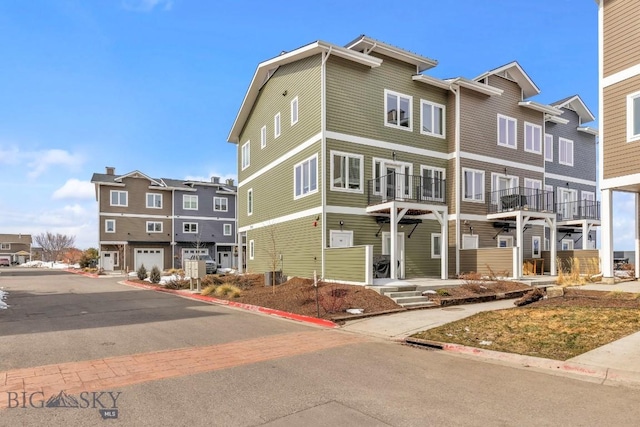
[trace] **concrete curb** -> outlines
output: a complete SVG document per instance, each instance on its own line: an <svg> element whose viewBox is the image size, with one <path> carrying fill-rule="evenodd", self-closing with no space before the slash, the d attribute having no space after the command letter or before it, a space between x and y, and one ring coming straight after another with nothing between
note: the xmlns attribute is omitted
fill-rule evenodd
<svg viewBox="0 0 640 427"><path fill-rule="evenodd" d="M100 276L96 274L92 273L88 273L86 272L80 271L73 269L65 269L64 271L75 274L80 275L87 277L94 278L99 278Z"/></svg>
<svg viewBox="0 0 640 427"><path fill-rule="evenodd" d="M172 294L195 300L238 308L249 311L271 315L301 322L308 323L318 326L330 328L338 328L339 325L329 320L316 318L269 308L248 304L195 294L189 291L168 289L163 288L159 286L147 285L126 280L118 283L142 289L153 290L159 292Z"/></svg>
<svg viewBox="0 0 640 427"><path fill-rule="evenodd" d="M414 338L407 338L403 341L408 344L424 346L464 355L474 356L528 368L536 368L584 377L597 381L605 385L622 385L640 388L640 372L628 371L623 370L589 365L530 356L495 351L456 344L439 342Z"/></svg>

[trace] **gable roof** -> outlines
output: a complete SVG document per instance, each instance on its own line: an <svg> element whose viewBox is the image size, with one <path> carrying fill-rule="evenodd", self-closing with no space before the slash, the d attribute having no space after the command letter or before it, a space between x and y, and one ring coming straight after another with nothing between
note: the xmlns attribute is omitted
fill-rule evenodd
<svg viewBox="0 0 640 427"><path fill-rule="evenodd" d="M386 56L406 62L415 65L418 73L434 67L438 64L438 61L391 45L369 37L363 34L345 46L346 48L368 54L373 51L376 51Z"/></svg>
<svg viewBox="0 0 640 427"><path fill-rule="evenodd" d="M235 144L239 143L239 137L242 130L257 98L259 91L279 67L315 55L326 52L373 68L380 66L382 60L362 53L322 41L316 41L296 49L290 52L283 53L276 57L259 64L250 83L231 130L228 136L227 141Z"/></svg>
<svg viewBox="0 0 640 427"><path fill-rule="evenodd" d="M30 244L32 243L32 236L29 234L0 234L0 242L5 243Z"/></svg>
<svg viewBox="0 0 640 427"><path fill-rule="evenodd" d="M522 88L525 99L540 93L540 90L531 79L516 60L495 69L486 72L472 80L479 81L490 75L494 75L507 78L514 81Z"/></svg>
<svg viewBox="0 0 640 427"><path fill-rule="evenodd" d="M164 184L160 181L152 178L141 172L137 170L133 171L123 175L117 176L114 178L114 182L116 182L120 183L125 178L141 178L149 180L153 185L160 186L164 187Z"/></svg>
<svg viewBox="0 0 640 427"><path fill-rule="evenodd" d="M584 102L582 100L579 95L576 94L550 104L557 108L566 108L575 111L578 115L580 117L581 123L585 123L590 122L595 120L595 116L591 112Z"/></svg>

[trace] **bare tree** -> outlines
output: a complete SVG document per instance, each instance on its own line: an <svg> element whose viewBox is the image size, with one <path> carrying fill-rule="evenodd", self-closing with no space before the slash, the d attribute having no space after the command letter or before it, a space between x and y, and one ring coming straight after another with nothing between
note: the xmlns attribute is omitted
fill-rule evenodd
<svg viewBox="0 0 640 427"><path fill-rule="evenodd" d="M61 255L67 250L74 247L75 240L75 236L70 236L57 233L46 232L34 236L34 242L42 248L45 259L52 261L58 261Z"/></svg>
<svg viewBox="0 0 640 427"><path fill-rule="evenodd" d="M278 230L276 224L273 223L268 225L266 229L267 235L267 244L264 250L267 255L270 269L271 267L271 280L272 292L275 293L275 288L283 271L277 271L278 265L281 261L282 254L279 247L278 236Z"/></svg>

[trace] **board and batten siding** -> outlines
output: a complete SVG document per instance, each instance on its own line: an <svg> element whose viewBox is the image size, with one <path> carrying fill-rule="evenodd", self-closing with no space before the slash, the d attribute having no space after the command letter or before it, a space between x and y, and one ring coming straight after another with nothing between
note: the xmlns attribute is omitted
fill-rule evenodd
<svg viewBox="0 0 640 427"><path fill-rule="evenodd" d="M367 246L355 246L346 248L329 248L325 249L325 275L324 279L328 281L356 282L365 284L367 277L367 268L371 269L373 266L366 263L367 259L366 254Z"/></svg>
<svg viewBox="0 0 640 427"><path fill-rule="evenodd" d="M640 19L640 11L637 0L604 0L603 69L604 78L640 63L640 28L637 23Z"/></svg>

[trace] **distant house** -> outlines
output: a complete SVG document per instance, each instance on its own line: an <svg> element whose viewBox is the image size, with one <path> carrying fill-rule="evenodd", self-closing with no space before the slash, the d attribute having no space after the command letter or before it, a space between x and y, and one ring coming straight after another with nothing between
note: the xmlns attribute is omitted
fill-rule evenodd
<svg viewBox="0 0 640 427"><path fill-rule="evenodd" d="M95 186L99 213L99 246L101 267L107 270L136 270L142 265L149 269L156 265L159 269L182 268L184 259L196 254L210 255L222 267L234 267L237 249L236 236L235 202L236 190L232 179L222 183L216 176L209 182L156 178L152 178L137 170L123 175L115 175L115 168L107 167L104 174L95 173L91 179Z"/></svg>
<svg viewBox="0 0 640 427"><path fill-rule="evenodd" d="M0 259L8 259L11 264L22 264L31 260L31 254L32 236L27 234L0 234Z"/></svg>

